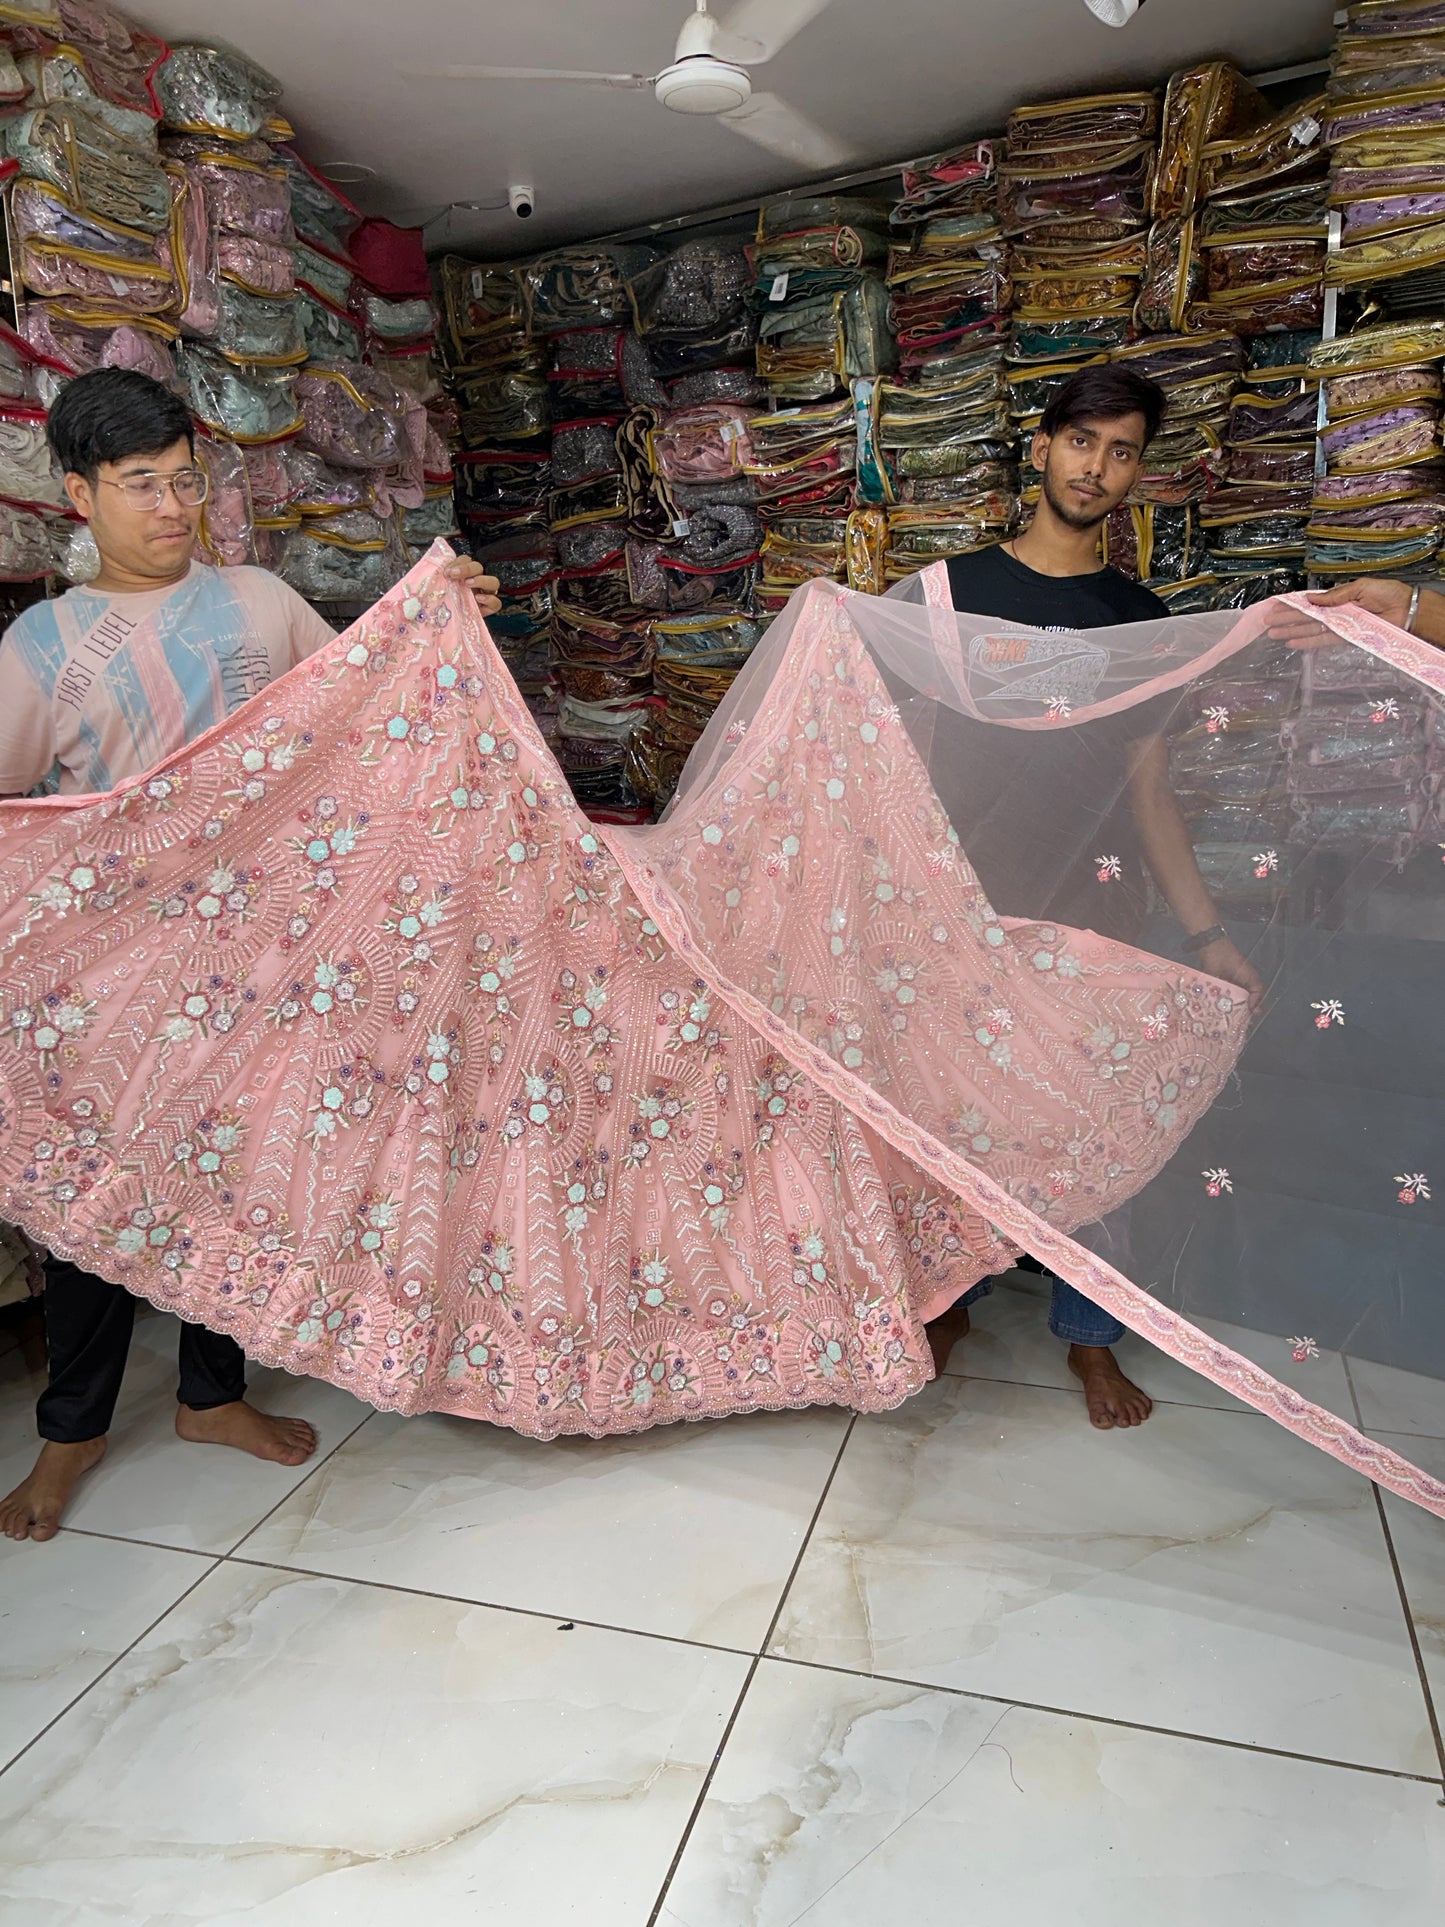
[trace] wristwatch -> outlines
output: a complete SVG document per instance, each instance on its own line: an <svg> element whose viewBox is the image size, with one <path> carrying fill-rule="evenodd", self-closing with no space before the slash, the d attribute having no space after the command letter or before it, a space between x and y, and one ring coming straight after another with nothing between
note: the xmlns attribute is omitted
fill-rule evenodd
<svg viewBox="0 0 1445 1927"><path fill-rule="evenodd" d="M1227 938L1227 932L1223 925L1216 924L1187 938L1183 945L1185 952L1191 955L1197 954L1217 941Z"/></svg>
<svg viewBox="0 0 1445 1927"><path fill-rule="evenodd" d="M1413 587L1407 613L1401 628L1408 634L1413 634L1413 626L1416 618L1423 588L1417 582Z"/></svg>

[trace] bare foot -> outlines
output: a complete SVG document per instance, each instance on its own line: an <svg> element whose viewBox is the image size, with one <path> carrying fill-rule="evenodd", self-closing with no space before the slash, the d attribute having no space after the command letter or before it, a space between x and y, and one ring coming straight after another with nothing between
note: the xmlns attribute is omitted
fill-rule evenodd
<svg viewBox="0 0 1445 1927"><path fill-rule="evenodd" d="M1083 1384L1091 1423L1098 1429L1128 1428L1142 1424L1152 1413L1152 1400L1125 1376L1108 1347L1071 1345L1068 1356L1069 1367Z"/></svg>
<svg viewBox="0 0 1445 1927"><path fill-rule="evenodd" d="M969 1334L970 1326L969 1308L965 1305L954 1305L926 1325L925 1332L932 1355L936 1377L942 1374L954 1346Z"/></svg>
<svg viewBox="0 0 1445 1927"><path fill-rule="evenodd" d="M107 1440L103 1437L77 1443L45 1442L30 1475L0 1503L0 1531L13 1540L47 1541L55 1536L78 1479L98 1465L106 1454Z"/></svg>
<svg viewBox="0 0 1445 1927"><path fill-rule="evenodd" d="M182 1404L177 1408L176 1431L186 1441L213 1443L234 1447L264 1460L297 1467L314 1454L318 1440L313 1426L303 1421L263 1414L244 1401L236 1401L200 1412Z"/></svg>

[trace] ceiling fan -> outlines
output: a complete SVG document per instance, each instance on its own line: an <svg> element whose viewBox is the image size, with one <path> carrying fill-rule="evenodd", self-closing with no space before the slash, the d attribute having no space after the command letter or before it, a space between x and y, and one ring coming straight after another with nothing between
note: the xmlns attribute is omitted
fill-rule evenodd
<svg viewBox="0 0 1445 1927"><path fill-rule="evenodd" d="M715 117L739 135L780 156L821 172L840 167L852 157L851 150L772 94L755 92L748 69L765 65L831 4L831 0L739 0L723 20L710 11L708 0L695 0L695 10L681 28L672 63L654 75L451 64L434 68L404 70L407 78L452 81L540 81L598 85L633 91L651 89L659 103L674 112Z"/></svg>

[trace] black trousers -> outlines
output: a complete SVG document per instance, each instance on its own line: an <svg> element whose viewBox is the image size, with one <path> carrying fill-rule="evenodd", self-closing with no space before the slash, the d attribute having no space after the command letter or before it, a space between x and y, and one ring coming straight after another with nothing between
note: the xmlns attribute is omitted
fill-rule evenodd
<svg viewBox="0 0 1445 1927"><path fill-rule="evenodd" d="M134 1323L135 1299L125 1290L54 1256L47 1261L44 1303L50 1383L37 1402L38 1431L44 1440L69 1443L87 1441L104 1435L110 1429L126 1363ZM245 1355L233 1338L185 1323L179 1341L179 1402L199 1411L241 1400L245 1391Z"/></svg>

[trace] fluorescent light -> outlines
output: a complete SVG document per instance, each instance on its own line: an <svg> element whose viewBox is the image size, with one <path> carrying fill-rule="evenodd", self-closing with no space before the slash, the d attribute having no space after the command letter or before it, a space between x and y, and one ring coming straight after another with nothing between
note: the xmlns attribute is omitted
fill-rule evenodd
<svg viewBox="0 0 1445 1927"><path fill-rule="evenodd" d="M1144 4L1146 0L1085 0L1086 7L1104 24L1116 28L1121 28L1129 23Z"/></svg>

